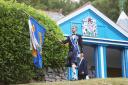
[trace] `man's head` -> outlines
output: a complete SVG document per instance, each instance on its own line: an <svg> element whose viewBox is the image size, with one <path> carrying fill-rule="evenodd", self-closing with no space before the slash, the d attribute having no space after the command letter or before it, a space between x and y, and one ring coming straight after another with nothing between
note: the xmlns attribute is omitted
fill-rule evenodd
<svg viewBox="0 0 128 85"><path fill-rule="evenodd" d="M80 55L80 59L84 58L84 54L82 52Z"/></svg>
<svg viewBox="0 0 128 85"><path fill-rule="evenodd" d="M72 32L73 34L76 33L77 29L77 26L73 25L75 26L72 26Z"/></svg>

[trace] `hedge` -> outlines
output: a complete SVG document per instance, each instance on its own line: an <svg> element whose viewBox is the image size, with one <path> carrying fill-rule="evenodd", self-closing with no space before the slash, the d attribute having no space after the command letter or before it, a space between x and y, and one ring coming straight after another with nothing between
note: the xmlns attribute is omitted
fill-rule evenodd
<svg viewBox="0 0 128 85"><path fill-rule="evenodd" d="M64 58L66 55L67 48L62 45L58 43L58 41L64 38L59 28L54 21L53 21L43 12L39 10L36 10L33 8L24 4L20 4L15 2L10 1L6 1L0 0L0 82L9 83L22 83L27 82L33 78L35 74L34 69L33 63L32 61L32 57L30 49L29 40L30 39L29 32L28 21L29 17L28 14L35 18L37 21L45 27L47 31L45 36L45 40L42 54L43 58L44 66L47 67L51 67L55 68L64 66Z"/></svg>

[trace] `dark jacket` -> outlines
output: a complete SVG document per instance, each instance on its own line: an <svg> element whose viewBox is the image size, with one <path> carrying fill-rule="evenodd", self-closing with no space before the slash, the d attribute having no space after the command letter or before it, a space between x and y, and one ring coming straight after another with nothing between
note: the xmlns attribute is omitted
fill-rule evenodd
<svg viewBox="0 0 128 85"><path fill-rule="evenodd" d="M73 51L73 47L72 43L70 39L70 36L68 36L66 40L63 41L64 44L68 43L69 45L69 52L72 51ZM76 34L77 37L78 35L78 41L77 39L79 47L80 48L80 52L83 53L82 48L82 39L81 35Z"/></svg>
<svg viewBox="0 0 128 85"><path fill-rule="evenodd" d="M87 61L84 57L83 59L79 65L78 66L78 74L82 75L82 71L83 72L84 72L83 76L84 74L86 76L88 74L87 65Z"/></svg>
<svg viewBox="0 0 128 85"><path fill-rule="evenodd" d="M77 57L77 52L78 51L74 50L74 47L72 43L70 37L72 36L68 36L66 40L63 41L63 45L64 44L68 43L69 45L69 50L68 55L67 66L70 67L71 67L72 63L75 63L77 66L77 60L78 62ZM79 38L77 40L79 48L80 53L83 53L82 46L82 39L80 35L77 34L75 35Z"/></svg>

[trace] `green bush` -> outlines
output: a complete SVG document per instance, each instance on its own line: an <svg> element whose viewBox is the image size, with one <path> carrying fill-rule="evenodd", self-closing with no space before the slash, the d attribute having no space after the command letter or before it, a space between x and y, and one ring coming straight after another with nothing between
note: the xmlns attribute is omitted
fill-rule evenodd
<svg viewBox="0 0 128 85"><path fill-rule="evenodd" d="M66 55L65 53L67 48L60 44L58 42L59 39L63 39L63 36L59 28L56 24L55 22L54 22L42 12L31 7L27 6L23 4L19 4L15 2L10 1L6 1L0 0L0 82L9 83L22 83L27 82L33 78L35 74L34 71L34 67L33 65L31 52L29 48L30 47L29 42L29 32L28 21L29 17L26 13L30 14L32 16L40 23L46 28L47 32L45 38L45 40L42 54L43 56L43 60L45 67L60 67L64 65L64 56Z"/></svg>

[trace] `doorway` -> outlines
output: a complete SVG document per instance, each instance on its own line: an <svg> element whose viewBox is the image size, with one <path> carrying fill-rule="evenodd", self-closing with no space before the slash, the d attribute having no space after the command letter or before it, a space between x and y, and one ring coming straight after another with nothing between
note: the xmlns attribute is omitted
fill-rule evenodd
<svg viewBox="0 0 128 85"><path fill-rule="evenodd" d="M122 66L121 62L122 58L121 53L121 48L113 47L107 47L106 53L107 57L106 55L107 70L107 77L122 77L122 70L120 69L122 68L121 64Z"/></svg>
<svg viewBox="0 0 128 85"><path fill-rule="evenodd" d="M94 55L95 49L94 51L95 47L94 45L83 45L83 50L84 56L87 60L88 64L87 66L88 68L88 73L90 78L96 78L95 69L95 60Z"/></svg>

